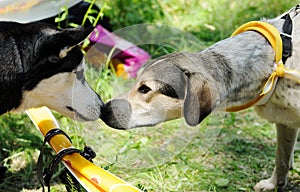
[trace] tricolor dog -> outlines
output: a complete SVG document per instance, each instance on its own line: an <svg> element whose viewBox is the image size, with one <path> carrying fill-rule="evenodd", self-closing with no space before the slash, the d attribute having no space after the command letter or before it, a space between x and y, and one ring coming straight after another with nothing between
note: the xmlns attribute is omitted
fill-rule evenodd
<svg viewBox="0 0 300 192"><path fill-rule="evenodd" d="M220 110L231 109L250 104L259 97L268 79L275 69L274 64L275 51L266 37L256 30L249 30L232 37L225 39L198 53L189 53L185 52L173 53L162 57L148 64L139 76L135 85L127 94L109 101L105 106L101 117L109 126L119 129L129 129L144 126L152 126L165 121L183 117L188 124L194 126L198 124L214 110ZM284 188L287 183L287 175L293 164L293 153L295 144L300 126L300 83L291 79L283 77L278 79L276 87L269 99L259 105L255 106L257 113L271 122L276 124L278 137L277 138L276 166L272 176L268 179L260 181L255 187L255 191L272 191ZM263 21L272 25L280 39L280 32L283 40L284 62L287 68L300 71L300 11L298 6L286 13L276 18Z"/></svg>
<svg viewBox="0 0 300 192"><path fill-rule="evenodd" d="M7 112L14 111L23 111L29 108L35 107L46 106L62 114L80 121L86 121L95 120L99 117L103 103L100 98L85 81L84 74L83 55L78 44L86 38L91 32L92 28L85 29L81 27L73 29L60 30L50 24L39 23L21 24L13 22L0 22L0 43L1 47L0 52L0 115Z"/></svg>

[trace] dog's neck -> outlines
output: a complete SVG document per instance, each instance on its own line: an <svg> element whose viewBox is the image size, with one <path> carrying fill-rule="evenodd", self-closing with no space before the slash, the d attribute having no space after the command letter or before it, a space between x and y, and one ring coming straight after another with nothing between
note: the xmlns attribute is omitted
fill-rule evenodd
<svg viewBox="0 0 300 192"><path fill-rule="evenodd" d="M257 32L250 31L224 40L199 53L203 66L208 72L209 76L216 84L214 85L217 89L216 107L223 110L230 107L242 105L256 99L259 95L267 79L273 70L274 62L274 51L266 39Z"/></svg>

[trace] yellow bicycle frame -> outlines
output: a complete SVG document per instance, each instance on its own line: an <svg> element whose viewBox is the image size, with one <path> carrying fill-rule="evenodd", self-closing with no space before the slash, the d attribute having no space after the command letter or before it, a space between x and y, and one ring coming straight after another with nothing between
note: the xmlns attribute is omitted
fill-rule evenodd
<svg viewBox="0 0 300 192"><path fill-rule="evenodd" d="M74 154L64 156L62 161L65 166L74 176L85 189L89 192L142 192L139 189L124 181L116 176L101 168L97 166L91 162L87 160L78 153L72 153ZM55 128L60 128L55 118L51 112L47 107L42 107L40 108L33 108L26 111L27 114L30 118L34 124L41 132L45 136L48 131ZM57 153L62 150L66 148L71 148L73 147L70 141L65 135L60 134L54 136L50 139L49 143L53 150Z"/></svg>

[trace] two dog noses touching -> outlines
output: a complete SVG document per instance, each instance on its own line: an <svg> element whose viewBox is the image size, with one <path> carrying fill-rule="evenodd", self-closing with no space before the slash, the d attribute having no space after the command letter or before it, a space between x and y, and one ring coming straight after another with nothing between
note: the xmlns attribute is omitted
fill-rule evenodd
<svg viewBox="0 0 300 192"><path fill-rule="evenodd" d="M257 30L250 30L222 40L205 49L198 52L175 52L165 55L145 64L130 90L104 103L101 98L101 93L96 93L86 80L84 74L84 55L79 44L92 32L92 28L59 29L54 26L43 23L32 23L24 24L13 22L0 22L1 61L0 66L0 115L12 111L24 111L30 108L45 106L61 114L79 121L92 121L100 119L111 128L126 130L141 127L154 126L167 121L183 118L185 123L190 126L196 126L214 111L225 111L247 105L260 96L268 81L268 77L274 77L274 53L273 44L268 42L264 36ZM262 117L272 123L276 124L277 136L276 165L270 178L259 181L254 188L255 192L280 190L286 187L288 171L293 167L294 149L300 124L300 107L299 102L300 94L299 83L287 78L280 78L277 83L276 69L275 74L276 88L265 103L254 106L255 111ZM278 17L271 19L265 19L264 24L273 27L271 31L276 31L278 36L282 38L284 53L286 52L286 41L293 46L287 58L283 58L284 62L284 69L290 68L294 75L296 71L300 71L300 5ZM286 32L285 28L291 28L292 33ZM258 25L264 22L253 22Z"/></svg>

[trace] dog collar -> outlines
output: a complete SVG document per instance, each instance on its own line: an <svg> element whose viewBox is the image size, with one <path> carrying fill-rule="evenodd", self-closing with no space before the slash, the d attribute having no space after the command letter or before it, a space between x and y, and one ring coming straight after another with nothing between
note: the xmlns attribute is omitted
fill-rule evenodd
<svg viewBox="0 0 300 192"><path fill-rule="evenodd" d="M279 77L285 77L296 81L300 84L300 72L294 70L288 69L284 66L282 59L283 48L282 41L282 36L274 26L268 23L259 21L253 21L245 24L238 28L231 36L234 36L243 32L248 31L256 31L263 35L267 39L271 45L275 52L275 64L274 62L275 69L268 79L264 86L262 91L258 97L251 101L243 105L226 108L226 111L231 112L239 111L250 107L254 105L262 105L266 103L269 99L275 89ZM285 36L287 34L282 34ZM291 37L291 35L288 36Z"/></svg>

